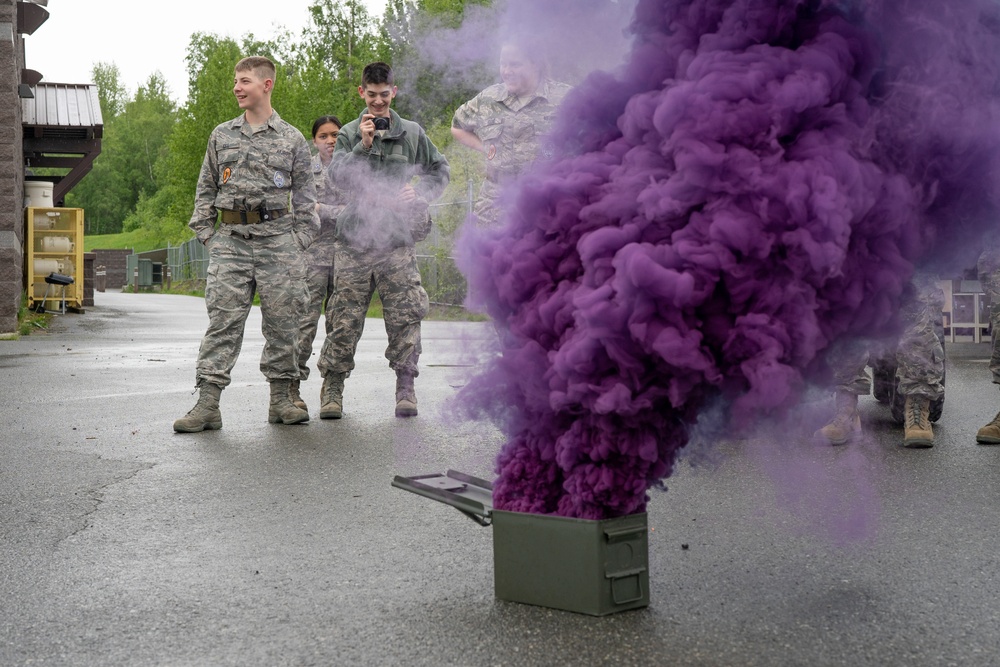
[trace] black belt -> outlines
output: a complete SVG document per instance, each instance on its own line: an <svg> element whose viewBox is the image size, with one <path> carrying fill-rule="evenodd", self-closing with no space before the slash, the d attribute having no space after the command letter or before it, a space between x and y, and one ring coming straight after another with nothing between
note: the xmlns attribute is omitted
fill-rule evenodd
<svg viewBox="0 0 1000 667"><path fill-rule="evenodd" d="M243 209L237 210L220 209L222 222L226 224L255 224L279 218L289 213L284 209L269 210L261 208L262 209L247 210Z"/></svg>

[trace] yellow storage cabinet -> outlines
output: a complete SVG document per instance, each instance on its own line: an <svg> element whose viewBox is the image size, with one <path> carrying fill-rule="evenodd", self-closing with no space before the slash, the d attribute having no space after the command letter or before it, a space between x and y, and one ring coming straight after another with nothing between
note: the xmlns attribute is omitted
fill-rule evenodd
<svg viewBox="0 0 1000 667"><path fill-rule="evenodd" d="M60 311L62 298L66 300L66 307L82 310L84 290L83 277L83 258L84 210L80 208L51 208L27 207L26 212L26 259L25 266L29 307L34 308L44 299L45 310ZM73 277L74 283L65 286L65 293L62 285L49 285L44 279L52 273Z"/></svg>

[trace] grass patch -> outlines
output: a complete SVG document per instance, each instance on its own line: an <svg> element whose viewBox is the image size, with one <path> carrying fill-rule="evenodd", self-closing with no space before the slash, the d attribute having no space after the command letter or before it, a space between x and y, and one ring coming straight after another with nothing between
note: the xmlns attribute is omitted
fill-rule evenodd
<svg viewBox="0 0 1000 667"><path fill-rule="evenodd" d="M383 319L383 306L378 293L376 292L373 296L366 316L372 318Z"/></svg>
<svg viewBox="0 0 1000 667"><path fill-rule="evenodd" d="M489 317L483 314L474 313L467 311L464 307L445 304L431 304L429 312L424 320L441 321L470 321L474 322L489 321Z"/></svg>
<svg viewBox="0 0 1000 667"><path fill-rule="evenodd" d="M174 294L204 297L205 282L202 280L185 280L183 281L172 281L169 289L164 289L160 286L159 291L165 294Z"/></svg>
<svg viewBox="0 0 1000 667"><path fill-rule="evenodd" d="M14 339L18 336L27 336L34 332L47 329L51 321L52 315L48 313L37 313L29 309L27 305L27 297L26 293L22 293L17 316L18 322L18 328L15 336L9 338Z"/></svg>
<svg viewBox="0 0 1000 667"><path fill-rule="evenodd" d="M52 315L48 313L36 313L29 311L24 319L19 320L18 327L18 334L24 336L30 335L32 333L39 330L47 330L50 323Z"/></svg>
<svg viewBox="0 0 1000 667"><path fill-rule="evenodd" d="M469 312L464 307L445 304L432 303L424 320L437 321L488 321L488 316ZM366 317L383 319L383 305L377 292L373 296Z"/></svg>
<svg viewBox="0 0 1000 667"><path fill-rule="evenodd" d="M84 252L90 252L96 249L132 249L134 253L138 253L165 248L166 244L160 236L150 230L140 228L132 231L116 234L94 235L84 235Z"/></svg>

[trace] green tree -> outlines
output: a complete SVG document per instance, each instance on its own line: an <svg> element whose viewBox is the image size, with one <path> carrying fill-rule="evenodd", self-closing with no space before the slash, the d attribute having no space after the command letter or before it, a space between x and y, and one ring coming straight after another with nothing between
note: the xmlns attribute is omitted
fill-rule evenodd
<svg viewBox="0 0 1000 667"><path fill-rule="evenodd" d="M125 111L115 122L116 135L120 142L120 155L115 156L121 167L118 177L126 182L134 196L133 206L140 195L151 196L158 188L158 176L156 168L166 154L168 140L172 134L177 121L177 109L167 90L165 81L160 73L154 73L137 91L133 99L126 104Z"/></svg>
<svg viewBox="0 0 1000 667"><path fill-rule="evenodd" d="M333 113L345 123L355 118L362 107L357 91L363 67L368 63L383 58L377 23L361 0L316 0L310 7L311 21L303 32L303 41L298 54L302 69L301 86L297 91L303 98L303 107L309 109L308 123L303 131L308 132L314 119L319 116Z"/></svg>
<svg viewBox="0 0 1000 667"><path fill-rule="evenodd" d="M98 88L98 95L103 121L107 124L123 112L129 96L128 92L121 80L120 71L116 64L99 62L92 67L92 78Z"/></svg>
<svg viewBox="0 0 1000 667"><path fill-rule="evenodd" d="M244 51L235 40L204 33L194 33L191 38L186 59L189 77L188 100L179 113L176 125L167 142L168 149L162 163L161 193L143 202L143 210L136 213L142 217L131 224L142 226L154 224L159 226L167 238L183 238L191 236L186 227L193 209L194 193L210 133L219 124L238 115L239 110L232 92L234 66L243 56Z"/></svg>
<svg viewBox="0 0 1000 667"><path fill-rule="evenodd" d="M176 106L170 98L162 75L155 72L130 100L118 84L117 68L113 66L97 66L94 78L104 83L98 83L102 107L107 106L109 113L105 118L101 154L95 159L92 169L67 196L67 206L84 208L89 233L116 233L122 231L123 222L142 196L151 196L157 189L156 166L164 154L166 142L172 132L176 119Z"/></svg>
<svg viewBox="0 0 1000 667"><path fill-rule="evenodd" d="M66 196L65 203L68 207L83 208L85 212L85 232L95 234L112 233L121 230L121 221L127 212L128 193L125 184L118 182L115 175L115 166L113 157L117 151L114 127L117 118L124 112L129 95L121 80L120 70L115 64L99 62L92 69L92 78L97 86L103 126L102 152L95 159L89 172Z"/></svg>
<svg viewBox="0 0 1000 667"><path fill-rule="evenodd" d="M93 172L72 193L87 210L89 233L109 233L122 230L143 230L167 243L191 237L187 225L193 207L194 193L210 132L219 124L241 113L232 94L234 64L245 55L265 55L275 62L277 73L273 105L282 117L308 136L314 118L331 112L347 122L355 118L363 105L356 94L362 67L373 60L392 62L403 91L396 108L424 124L442 149L451 154L449 127L452 110L476 91L451 81L445 69L433 69L420 55L420 45L445 18L454 25L468 3L481 0L421 2L390 0L381 23L371 16L361 0L315 0L310 8L311 21L298 40L284 30L265 42L248 33L239 40L198 32L191 36L186 59L189 77L187 101L180 110L167 103L162 80L154 76L131 100L121 86L116 67L104 64L94 78L102 84L102 107L107 108L103 155L96 161ZM469 181L480 181L474 155L451 155L455 182L444 200L465 200ZM437 211L442 247L450 248L450 236L465 214L462 205Z"/></svg>
<svg viewBox="0 0 1000 667"><path fill-rule="evenodd" d="M488 0L388 0L382 28L383 38L388 46L387 60L391 63L400 83L405 85L405 94L401 94L396 106L400 113L417 121L426 127L450 118L456 108L480 90L483 82L491 80L492 73L479 61L467 62L464 56L455 53L452 47L467 41L458 31L462 23L466 7L470 5L491 5ZM473 50L483 48L481 44L472 45Z"/></svg>

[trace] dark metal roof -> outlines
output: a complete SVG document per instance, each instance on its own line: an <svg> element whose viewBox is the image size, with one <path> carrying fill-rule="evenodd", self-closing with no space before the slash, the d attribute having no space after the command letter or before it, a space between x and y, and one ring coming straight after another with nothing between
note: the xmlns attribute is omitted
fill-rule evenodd
<svg viewBox="0 0 1000 667"><path fill-rule="evenodd" d="M90 170L93 160L100 154L103 123L96 84L67 84L40 82L34 86L34 97L21 100L22 112L24 164L26 168L50 167L70 170L53 184L53 200L62 202L66 194Z"/></svg>

